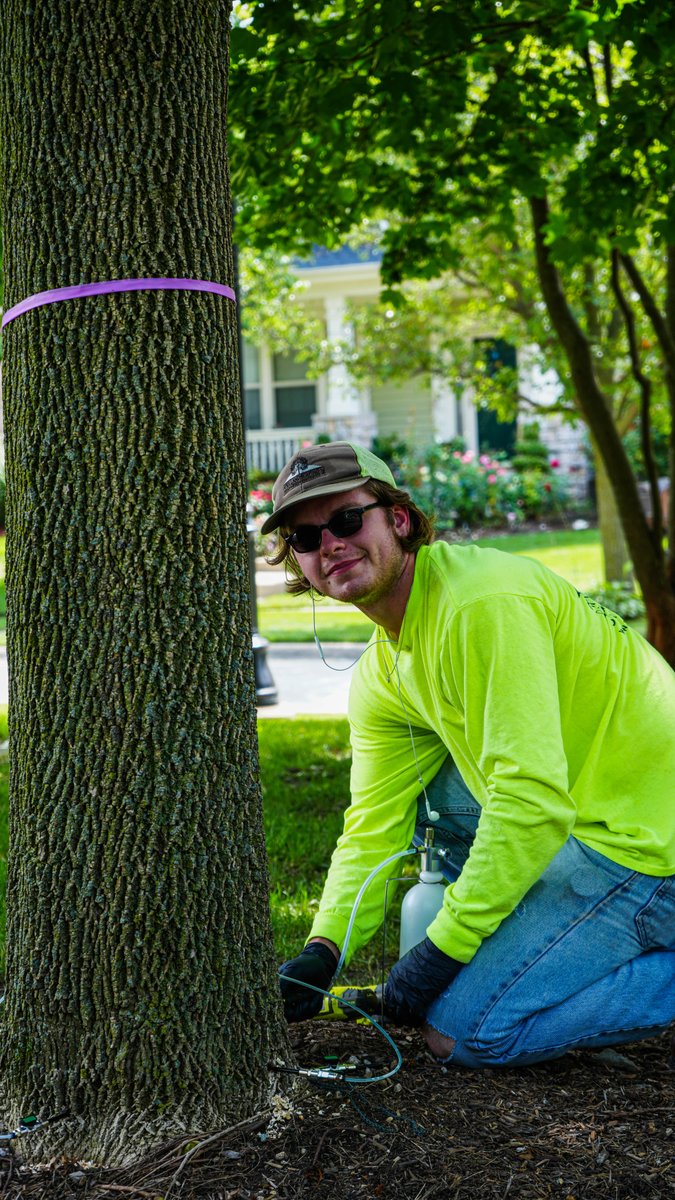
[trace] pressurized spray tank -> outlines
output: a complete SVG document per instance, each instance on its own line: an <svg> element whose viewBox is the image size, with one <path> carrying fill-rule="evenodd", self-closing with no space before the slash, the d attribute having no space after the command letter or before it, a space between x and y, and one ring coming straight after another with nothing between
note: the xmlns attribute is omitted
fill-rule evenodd
<svg viewBox="0 0 675 1200"><path fill-rule="evenodd" d="M434 848L434 831L430 828L426 830L424 846L421 851L421 866L418 882L408 890L403 900L401 908L399 953L402 958L410 949L424 939L427 928L441 908L447 882L439 868L440 860L438 853Z"/></svg>

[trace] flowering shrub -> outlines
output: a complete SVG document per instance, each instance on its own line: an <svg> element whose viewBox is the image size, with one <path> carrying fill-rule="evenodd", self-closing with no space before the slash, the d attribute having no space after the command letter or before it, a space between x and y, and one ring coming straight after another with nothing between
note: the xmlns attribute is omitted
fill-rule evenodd
<svg viewBox="0 0 675 1200"><path fill-rule="evenodd" d="M522 472L513 479L519 486L520 495L517 503L525 519L537 519L562 513L569 502L568 489L564 477L555 474L543 475L540 470Z"/></svg>
<svg viewBox="0 0 675 1200"><path fill-rule="evenodd" d="M249 490L248 500L250 513L254 518L260 515L265 516L271 514L273 510L272 493L271 489L260 487Z"/></svg>
<svg viewBox="0 0 675 1200"><path fill-rule="evenodd" d="M410 455L401 465L401 475L414 500L427 512L435 514L440 528L452 528L465 525L514 526L525 520L539 519L564 510L567 498L567 490L564 480L553 472L545 474L538 470L514 472L509 462L497 455L483 454L477 457L472 451L458 449L454 444L431 446L421 457Z"/></svg>
<svg viewBox="0 0 675 1200"><path fill-rule="evenodd" d="M465 526L514 527L528 520L541 520L564 511L568 502L566 480L553 469L547 473L538 469L515 472L506 458L488 454L477 455L455 442L431 446L421 454L409 450L394 466L395 474L401 485L424 511L435 514L439 528L455 528ZM249 490L249 512L258 529L272 510L272 480L257 477ZM264 538L259 532L256 536L256 553L267 554L275 543L274 534ZM555 459L549 464L554 469Z"/></svg>
<svg viewBox="0 0 675 1200"><path fill-rule="evenodd" d="M257 556L265 556L275 543L275 534L264 536L260 533L260 528L267 516L273 512L272 489L272 481L262 481L253 486L249 487L248 498L248 512L249 518L258 527L255 536L255 551Z"/></svg>

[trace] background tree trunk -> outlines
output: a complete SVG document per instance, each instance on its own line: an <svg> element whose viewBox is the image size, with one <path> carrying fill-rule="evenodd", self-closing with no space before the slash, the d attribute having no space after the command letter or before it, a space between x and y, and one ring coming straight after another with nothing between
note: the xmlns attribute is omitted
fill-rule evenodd
<svg viewBox="0 0 675 1200"><path fill-rule="evenodd" d="M551 257L545 235L549 214L547 198L530 197L538 274L546 306L567 358L579 408L587 424L594 444L602 456L612 487L634 571L641 588L647 612L647 637L671 666L675 667L675 599L663 546L654 538L640 503L637 482L631 468L609 405L595 374L590 343L579 326L567 300L558 271Z"/></svg>
<svg viewBox="0 0 675 1200"><path fill-rule="evenodd" d="M267 878L258 777L245 526L245 471L233 304L217 296L183 292L148 292L64 302L22 315L5 330L5 404L7 439L7 576L11 746L11 851L8 894L8 978L1 1034L0 1116L7 1123L30 1111L49 1116L67 1107L74 1119L22 1143L22 1153L62 1152L113 1163L166 1136L240 1120L267 1102L271 1087L267 1066L283 1037L267 902ZM87 281L142 276L186 276L233 284L226 132L229 4L202 0L57 1L37 6L6 0L3 13L2 118L6 307L40 290Z"/></svg>
<svg viewBox="0 0 675 1200"><path fill-rule="evenodd" d="M598 524L603 551L605 579L609 582L616 581L622 582L628 579L627 571L630 561L619 514L616 504L613 491L601 454L593 446L593 457L598 515Z"/></svg>

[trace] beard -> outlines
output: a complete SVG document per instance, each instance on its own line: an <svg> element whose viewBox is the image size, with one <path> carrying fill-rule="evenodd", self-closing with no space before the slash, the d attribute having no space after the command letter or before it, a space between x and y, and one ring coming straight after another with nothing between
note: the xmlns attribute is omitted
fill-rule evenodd
<svg viewBox="0 0 675 1200"><path fill-rule="evenodd" d="M355 605L364 610L376 606L396 590L410 560L410 554L404 549L396 533L391 528L387 537L357 561L353 571L347 571L344 576L329 576L321 589L322 593L334 599Z"/></svg>

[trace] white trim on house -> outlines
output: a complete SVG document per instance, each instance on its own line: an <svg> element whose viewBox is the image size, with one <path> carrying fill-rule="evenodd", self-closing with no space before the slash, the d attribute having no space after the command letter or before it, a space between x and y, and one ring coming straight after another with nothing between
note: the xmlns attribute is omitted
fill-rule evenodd
<svg viewBox="0 0 675 1200"><path fill-rule="evenodd" d="M247 432L247 455L250 466L277 471L296 449L322 435L370 445L374 436L391 436L419 447L461 436L470 450L479 451L479 422L471 387L464 387L458 395L452 388L450 366L447 379L417 377L370 387L355 382L345 364L337 364L315 382L316 402L310 423L291 428L277 426L273 359L267 348L260 348L261 428ZM377 303L381 289L379 261L367 260L295 267L297 276L303 285L302 299L324 323L328 340L348 342L354 337L348 314L349 301ZM555 415L539 417L542 437L569 477L574 492L581 497L587 490L588 471L580 427ZM536 368L536 356L524 346L518 351L519 389L547 405L555 400L559 384L551 372L545 376ZM522 414L521 425L537 418ZM476 330L476 337L486 336L486 331Z"/></svg>
<svg viewBox="0 0 675 1200"><path fill-rule="evenodd" d="M351 377L346 364L337 364L316 382L316 407L309 436L313 441L320 433L335 439L343 438L369 445L375 435L394 435L418 445L462 435L471 449L478 449L477 415L468 398L457 399L450 385L439 379L416 378L372 388L359 384ZM324 322L328 340L349 342L354 336L347 314L348 302L352 300L377 302L380 292L379 263L374 260L329 265L296 267L296 275L304 285L301 303L308 303ZM286 459L272 449L275 442L295 436L298 446L309 437L307 427L279 429L276 425L272 357L263 346L260 350L261 429L249 433L249 462L261 458L263 442L268 444L267 457L281 466Z"/></svg>

